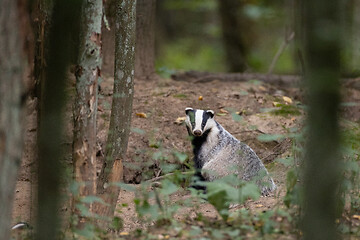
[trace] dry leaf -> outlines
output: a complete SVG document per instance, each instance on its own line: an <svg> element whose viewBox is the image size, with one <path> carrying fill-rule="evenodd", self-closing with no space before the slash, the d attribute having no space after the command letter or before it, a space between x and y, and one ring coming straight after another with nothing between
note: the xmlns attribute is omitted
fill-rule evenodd
<svg viewBox="0 0 360 240"><path fill-rule="evenodd" d="M263 86L259 86L259 90L263 91L267 91L267 89Z"/></svg>
<svg viewBox="0 0 360 240"><path fill-rule="evenodd" d="M120 232L119 235L121 236L125 236L129 235L129 232Z"/></svg>
<svg viewBox="0 0 360 240"><path fill-rule="evenodd" d="M286 96L283 96L283 99L286 103L291 104L293 103L292 99Z"/></svg>
<svg viewBox="0 0 360 240"><path fill-rule="evenodd" d="M140 113L136 113L136 117L137 116L141 118L147 118L147 117L146 113L142 112L138 112Z"/></svg>
<svg viewBox="0 0 360 240"><path fill-rule="evenodd" d="M255 205L256 208L260 208L265 206L261 204L260 204Z"/></svg>
<svg viewBox="0 0 360 240"><path fill-rule="evenodd" d="M183 123L186 119L186 117L178 117L175 121L174 123L179 125Z"/></svg>
<svg viewBox="0 0 360 240"><path fill-rule="evenodd" d="M219 110L221 114L222 113L228 114L229 112L228 111L224 109L221 109Z"/></svg>
<svg viewBox="0 0 360 240"><path fill-rule="evenodd" d="M360 220L360 215L353 215L352 218L359 220Z"/></svg>
<svg viewBox="0 0 360 240"><path fill-rule="evenodd" d="M277 107L281 104L278 102L274 102L272 103L274 107Z"/></svg>
<svg viewBox="0 0 360 240"><path fill-rule="evenodd" d="M198 99L200 101L204 100L203 99L203 96L199 96Z"/></svg>

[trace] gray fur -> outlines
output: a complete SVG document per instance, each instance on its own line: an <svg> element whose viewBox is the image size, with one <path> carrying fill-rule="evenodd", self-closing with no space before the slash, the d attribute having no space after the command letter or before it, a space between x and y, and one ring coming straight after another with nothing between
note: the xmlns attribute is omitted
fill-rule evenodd
<svg viewBox="0 0 360 240"><path fill-rule="evenodd" d="M198 112L197 116L201 116L198 111L205 112L207 111L186 108L187 115L186 124L190 135L194 137L193 141L195 157L194 155L195 166L201 169L201 174L205 180L211 181L232 174L236 174L240 178L246 181L254 180L260 188L262 195L267 195L274 190L276 186L273 180L269 175L264 165L254 151L247 145L241 142L234 137L217 122L214 120L213 115L208 118L205 127L202 128L191 123L189 115L189 111ZM200 129L202 132L202 136L194 136L193 132ZM200 137L202 140L198 141Z"/></svg>

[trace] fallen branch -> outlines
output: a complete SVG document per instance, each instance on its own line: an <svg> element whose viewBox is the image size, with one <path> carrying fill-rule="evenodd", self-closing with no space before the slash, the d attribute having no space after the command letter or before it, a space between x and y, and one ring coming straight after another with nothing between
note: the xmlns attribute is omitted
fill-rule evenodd
<svg viewBox="0 0 360 240"><path fill-rule="evenodd" d="M278 84L296 84L300 83L301 77L296 75L276 75L272 74L250 73L212 73L206 72L190 71L178 73L171 75L171 79L179 81L192 81L198 83L203 83L212 81L216 80L225 81L242 81L257 80L264 81L269 83Z"/></svg>
<svg viewBox="0 0 360 240"><path fill-rule="evenodd" d="M161 180L167 177L176 174L174 173L169 173L167 174L153 178L146 181L147 182L155 182L159 180ZM192 171L187 171L189 172L181 172L182 175L192 175L196 172Z"/></svg>
<svg viewBox="0 0 360 240"><path fill-rule="evenodd" d="M244 82L252 80L257 80L276 85L285 86L293 86L295 87L301 85L302 77L298 75L279 75L273 74L251 73L216 73L193 71L188 71L186 72L176 73L170 76L172 79L178 81L188 81L198 83L203 83L210 82L215 80L224 81L237 81ZM352 87L360 90L360 77L355 78L342 78L343 84L347 87Z"/></svg>

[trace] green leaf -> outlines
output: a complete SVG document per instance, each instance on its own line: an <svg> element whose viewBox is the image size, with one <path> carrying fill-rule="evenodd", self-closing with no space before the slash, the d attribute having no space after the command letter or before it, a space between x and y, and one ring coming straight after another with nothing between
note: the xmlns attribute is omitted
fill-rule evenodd
<svg viewBox="0 0 360 240"><path fill-rule="evenodd" d="M78 209L79 210L81 215L86 217L91 216L91 214L88 207L83 204L77 204L75 205L76 209Z"/></svg>
<svg viewBox="0 0 360 240"><path fill-rule="evenodd" d="M285 138L285 136L281 134L264 134L260 135L256 138L260 141L265 142L278 141L284 138Z"/></svg>
<svg viewBox="0 0 360 240"><path fill-rule="evenodd" d="M113 229L118 231L119 230L123 228L123 219L119 217L114 217L112 223Z"/></svg>
<svg viewBox="0 0 360 240"><path fill-rule="evenodd" d="M184 153L179 152L175 152L174 155L176 156L180 163L184 163L188 158L188 155Z"/></svg>
<svg viewBox="0 0 360 240"><path fill-rule="evenodd" d="M109 185L111 185L119 187L124 190L131 192L135 192L137 189L136 187L130 184L128 184L121 182L113 182Z"/></svg>
<svg viewBox="0 0 360 240"><path fill-rule="evenodd" d="M86 203L88 204L96 202L100 203L104 205L108 206L110 205L106 203L103 201L104 200L100 198L95 196L84 196L86 197L82 197L81 200L82 203Z"/></svg>
<svg viewBox="0 0 360 240"><path fill-rule="evenodd" d="M169 195L175 193L177 190L178 192L179 187L170 181L171 180L166 179L162 181L162 187L160 191L161 194L165 195Z"/></svg>
<svg viewBox="0 0 360 240"><path fill-rule="evenodd" d="M294 164L294 159L293 157L289 157L287 158L280 158L275 160L275 161L280 163L284 165L286 167L293 166Z"/></svg>
<svg viewBox="0 0 360 240"><path fill-rule="evenodd" d="M234 112L232 112L231 115L234 121L238 122L242 121L242 117L238 114L237 114Z"/></svg>
<svg viewBox="0 0 360 240"><path fill-rule="evenodd" d="M254 200L257 200L261 195L259 189L259 188L256 184L252 183L248 182L250 183L246 183L241 189L241 196L243 201L248 200L246 199L250 198Z"/></svg>
<svg viewBox="0 0 360 240"><path fill-rule="evenodd" d="M131 128L131 131L138 134L144 135L146 132L143 130L139 128Z"/></svg>

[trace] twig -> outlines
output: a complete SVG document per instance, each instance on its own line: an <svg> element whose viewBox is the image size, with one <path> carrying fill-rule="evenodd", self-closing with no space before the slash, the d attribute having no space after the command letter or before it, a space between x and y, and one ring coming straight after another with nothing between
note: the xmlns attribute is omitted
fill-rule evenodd
<svg viewBox="0 0 360 240"><path fill-rule="evenodd" d="M153 182L164 179L165 178L169 176L174 175L174 173L169 173L167 174L153 178L146 181L147 182ZM194 172L192 171L188 171L190 172L181 172L181 174L186 175L194 174Z"/></svg>
<svg viewBox="0 0 360 240"><path fill-rule="evenodd" d="M272 74L274 68L280 56L283 52L289 43L294 37L295 36L295 32L292 32L289 36L285 37L285 38L282 44L279 48L274 57L271 63L267 74Z"/></svg>

